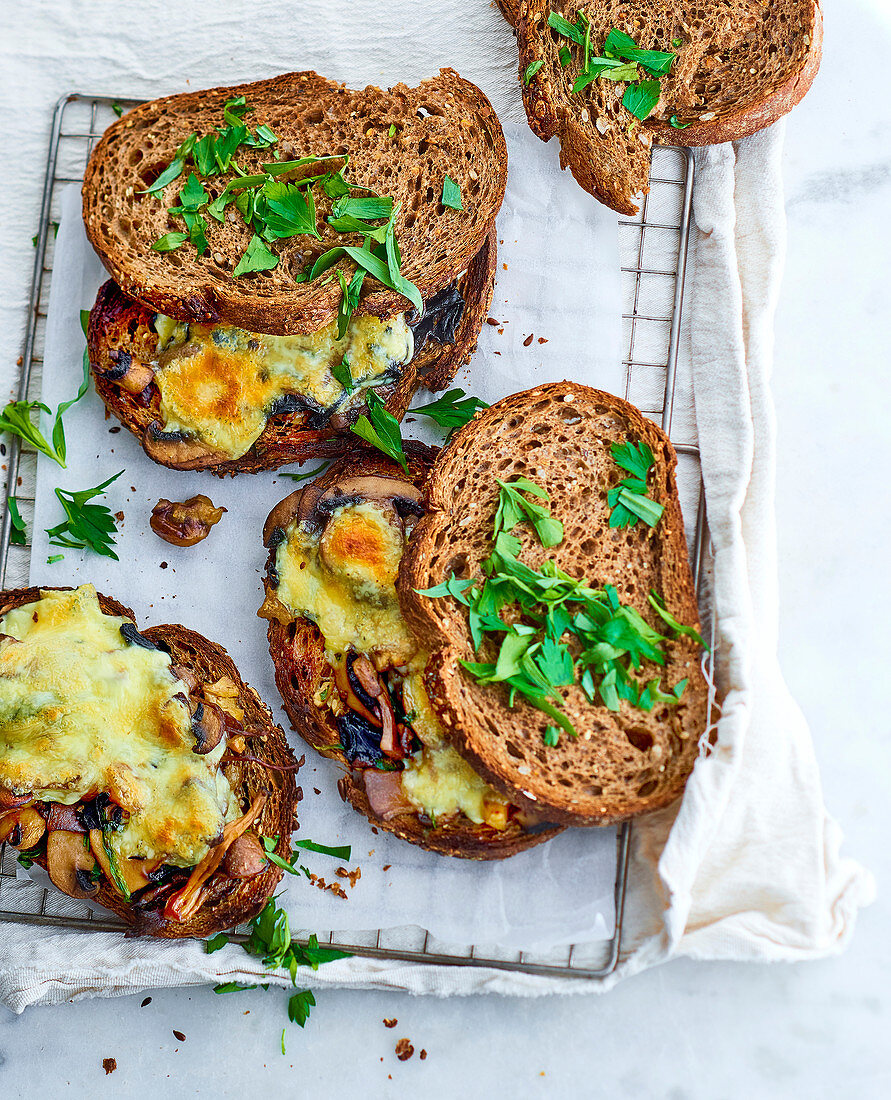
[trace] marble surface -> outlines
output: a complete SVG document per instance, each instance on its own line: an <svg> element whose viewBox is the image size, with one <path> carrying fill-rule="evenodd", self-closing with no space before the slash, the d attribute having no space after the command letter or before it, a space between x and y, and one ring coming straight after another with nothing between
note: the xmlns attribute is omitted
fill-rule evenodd
<svg viewBox="0 0 891 1100"><path fill-rule="evenodd" d="M0 1096L18 1097L61 1085L74 1095L200 1095L241 1096L258 1086L296 1096L343 1094L444 1097L489 1095L704 1098L868 1097L891 1095L891 965L887 949L891 755L884 684L888 587L883 581L889 538L885 462L888 434L883 387L889 332L887 289L891 272L887 210L891 201L891 129L884 97L884 59L891 41L891 13L885 0L825 0L827 39L823 69L809 96L788 122L785 166L790 249L777 321L775 389L779 435L778 476L782 662L788 682L808 715L822 768L827 805L846 830L848 850L876 871L880 900L863 913L850 950L839 958L799 965L766 967L678 962L630 980L605 997L434 1001L368 993L325 993L304 1032L288 1026L288 1055L281 1057L278 1038L286 1021L284 995L273 991L217 997L209 991L168 991L112 1001L100 1000L13 1016L0 1008ZM92 57L114 58L115 40L107 2L59 22L59 2L5 6L18 12L0 70L6 104L26 103L14 116L15 127L34 130L44 148L50 104L63 89L89 85ZM8 200L0 209L0 236L19 260L36 223L42 155L17 157L7 134L3 164ZM0 370L8 371L19 352L29 273L24 263L5 263L0 271ZM417 1051L408 1063L395 1059L394 1044L407 1035ZM60 52L65 62L41 74L41 50ZM124 74L141 61L128 55L117 60ZM106 1077L102 1059L116 1058L117 1069ZM399 1019L393 1031L383 1026L385 1016Z"/></svg>

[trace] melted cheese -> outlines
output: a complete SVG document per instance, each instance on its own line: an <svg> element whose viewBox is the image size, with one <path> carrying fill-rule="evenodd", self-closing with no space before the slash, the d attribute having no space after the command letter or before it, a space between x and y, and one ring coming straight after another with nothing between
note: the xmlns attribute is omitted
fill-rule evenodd
<svg viewBox="0 0 891 1100"><path fill-rule="evenodd" d="M408 630L400 610L395 584L405 538L385 510L371 501L336 508L320 537L295 521L288 528L275 556L279 580L277 596L290 610L317 623L324 638L329 659L333 664L350 646L360 653L386 654L393 664L407 665L410 670L403 683L403 702L409 722L424 747L407 760L402 776L403 792L418 809L434 819L462 813L474 823L487 823L499 829L506 827L508 801L492 789L446 741L423 685L421 674L427 658Z"/></svg>
<svg viewBox="0 0 891 1100"><path fill-rule="evenodd" d="M290 610L317 623L324 638L329 658L343 653L351 646L361 653L386 652L408 659L416 649L400 611L395 585L396 575L404 544L404 535L383 507L368 501L334 510L320 539L295 520L286 531L286 536L276 553L276 567L279 578L277 596Z"/></svg>
<svg viewBox="0 0 891 1100"><path fill-rule="evenodd" d="M506 823L508 802L482 779L454 748L447 744L442 729L424 688L420 671L412 671L403 683L403 703L412 728L422 743L422 749L407 761L401 778L404 794L422 811L434 819L461 812L475 823L487 823L502 829Z"/></svg>
<svg viewBox="0 0 891 1100"><path fill-rule="evenodd" d="M16 793L29 793L42 800L71 804L103 792L132 815L120 829L109 833L109 841L117 856L156 859L186 867L198 863L218 838L225 823L241 814L239 804L219 766L226 740L205 757L194 754L186 686L172 674L169 654L128 643L119 632L126 619L102 613L93 585L85 585L72 592L41 592L41 599L8 612L0 621L0 632L11 637L0 642L0 785Z"/></svg>
<svg viewBox="0 0 891 1100"><path fill-rule="evenodd" d="M389 371L410 361L414 351L413 336L403 313L386 321L372 316L353 316L342 339L336 336L337 322L309 335L272 336L219 325L182 324L160 314L154 322L159 338L154 380L160 392L160 416L164 432L181 432L234 459L244 455L260 435L275 401L285 395L301 395L325 410L350 406ZM353 392L348 395L332 371L346 359L353 382Z"/></svg>

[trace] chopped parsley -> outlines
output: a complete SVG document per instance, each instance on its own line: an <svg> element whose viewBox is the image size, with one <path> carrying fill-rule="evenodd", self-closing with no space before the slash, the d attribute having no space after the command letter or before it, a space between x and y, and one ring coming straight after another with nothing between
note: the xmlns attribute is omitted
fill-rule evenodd
<svg viewBox="0 0 891 1100"><path fill-rule="evenodd" d="M460 387L449 390L437 399L429 404L413 408L410 412L432 418L436 423L453 431L469 422L480 408L489 408L487 403L475 396L468 396Z"/></svg>
<svg viewBox="0 0 891 1100"><path fill-rule="evenodd" d="M654 456L648 445L642 441L636 445L627 440L624 444L611 444L611 451L616 464L631 475L625 478L616 486L608 491L607 497L611 511L609 524L611 528L634 526L640 518L650 527L655 527L664 512L664 507L647 497L647 476L654 463Z"/></svg>
<svg viewBox="0 0 891 1100"><path fill-rule="evenodd" d="M345 154L263 163L259 174L248 175L239 168L236 157L240 148L263 149L277 145L278 138L266 123L252 131L244 119L253 109L241 95L226 102L223 111L224 125L202 136L194 132L179 145L171 162L144 194L158 194L188 171L186 182L178 196L178 204L168 208L169 216L182 219L186 231L168 231L150 246L157 252L170 252L191 243L200 257L208 250L208 218L224 223L227 209L233 207L254 234L232 271L235 278L277 268L281 257L270 247L274 242L300 236L320 240L315 188L334 201L327 223L338 232L362 235L363 247L347 246L331 248L295 277L297 282L313 281L340 259L351 259L357 268L348 281L339 269L338 274L342 295L338 318L338 337L342 337L359 301L359 295L366 273L407 298L418 311L422 309L422 298L416 286L402 275L400 253L394 230L398 208L388 196L350 194L357 189L343 177L350 158ZM461 210L460 188L446 177L443 193L443 203ZM235 175L214 198L202 182L233 171ZM311 166L326 170L290 180L283 178ZM329 162L339 162L336 170L327 167Z"/></svg>
<svg viewBox="0 0 891 1100"><path fill-rule="evenodd" d="M399 421L387 410L384 403L374 390L369 390L366 398L367 414L360 415L355 424L351 426L351 431L395 461L408 473L408 464L404 451Z"/></svg>
<svg viewBox="0 0 891 1100"><path fill-rule="evenodd" d="M27 530L25 522L21 516L19 511L17 498L14 496L7 496L7 506L10 516L11 527L10 530L10 542L14 545L23 546L27 545Z"/></svg>
<svg viewBox="0 0 891 1100"><path fill-rule="evenodd" d="M578 11L574 23L555 13L550 13L547 24L559 34L583 49L580 70L571 90L576 94L599 78L628 83L621 103L632 115L641 120L648 118L658 103L661 93L660 78L669 75L676 53L643 49L627 34L614 28L607 35L603 49L603 56L593 56L591 52L591 25L583 12ZM571 52L564 46L559 49L559 61L564 68L571 62Z"/></svg>
<svg viewBox="0 0 891 1100"><path fill-rule="evenodd" d="M667 659L664 646L669 639L686 633L703 645L696 630L678 623L654 592L649 602L670 631L667 635L654 628L632 607L621 602L614 585L595 587L564 572L550 558L535 569L520 560L521 541L513 532L520 523L531 526L543 546L552 547L563 541L563 527L546 506L550 499L545 489L523 477L508 482L498 481L499 499L493 523L493 546L489 557L481 563L482 579L467 579L450 575L443 583L418 593L431 598L452 597L467 608L469 632L477 655L484 649L487 660L460 662L479 683L503 683L508 689L510 707L518 696L548 715L554 724L547 727L542 739L549 747L559 743L559 728L574 738L578 734L563 710L561 689L578 683L591 703L599 701L612 711L619 711L622 700L647 712L657 703L678 703L688 681L684 680L666 692L660 687L660 677L639 678L645 662L663 667ZM648 468L647 450L634 448L621 454L637 473Z"/></svg>

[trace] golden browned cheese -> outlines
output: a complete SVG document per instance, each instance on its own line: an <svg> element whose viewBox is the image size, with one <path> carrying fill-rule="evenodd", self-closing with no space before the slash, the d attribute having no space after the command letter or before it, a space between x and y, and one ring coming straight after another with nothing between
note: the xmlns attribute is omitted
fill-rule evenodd
<svg viewBox="0 0 891 1100"><path fill-rule="evenodd" d="M402 779L404 793L418 809L434 819L461 812L472 821L503 829L507 823L507 799L496 793L446 741L424 690L421 674L427 657L411 634L401 614L395 584L406 537L389 510L369 501L342 506L333 512L320 537L300 522L292 522L277 552L278 598L294 612L317 622L332 663L351 647L360 653L387 655L387 660L406 669L407 675L403 687L403 702L423 749L407 759Z"/></svg>
<svg viewBox="0 0 891 1100"><path fill-rule="evenodd" d="M154 380L159 390L162 427L167 432L181 431L234 460L244 455L259 436L276 401L287 395L300 395L320 409L346 408L361 400L363 393L389 372L410 362L414 349L413 336L403 313L385 321L373 316L353 316L343 337L338 339L336 321L309 335L272 336L221 325L185 324L159 314L154 321L159 338ZM353 382L349 395L334 373L341 373L341 364Z"/></svg>
<svg viewBox="0 0 891 1100"><path fill-rule="evenodd" d="M0 788L70 805L104 792L131 816L106 838L117 856L156 860L191 867L205 855L226 824L242 811L219 765L226 741L205 756L195 755L186 685L172 674L169 654L127 641L120 630L129 620L102 613L93 585L85 585L73 591L42 591L40 600L11 610L0 621L0 676Z"/></svg>

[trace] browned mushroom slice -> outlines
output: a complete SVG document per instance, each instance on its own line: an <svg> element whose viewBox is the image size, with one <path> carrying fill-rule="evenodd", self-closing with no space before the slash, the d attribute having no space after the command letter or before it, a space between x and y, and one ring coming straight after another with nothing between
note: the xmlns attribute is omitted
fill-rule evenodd
<svg viewBox="0 0 891 1100"><path fill-rule="evenodd" d="M192 717L192 732L195 737L195 745L193 752L199 755L206 755L219 745L226 729L225 716L219 707L212 703L198 701Z"/></svg>
<svg viewBox="0 0 891 1100"><path fill-rule="evenodd" d="M136 359L129 352L119 349L111 349L108 353L107 361L98 368L104 379L117 385L128 392L135 394L141 393L154 380L154 371L151 366Z"/></svg>
<svg viewBox="0 0 891 1100"><path fill-rule="evenodd" d="M232 878L245 879L254 877L262 872L268 864L267 858L259 841L252 835L246 833L236 838L227 851L223 863L224 870Z"/></svg>
<svg viewBox="0 0 891 1100"><path fill-rule="evenodd" d="M187 436L182 432L164 432L160 421L156 420L149 424L142 437L143 447L149 457L160 464L180 469L198 469L207 468L228 460L228 456L213 450L197 439Z"/></svg>
<svg viewBox="0 0 891 1100"><path fill-rule="evenodd" d="M186 547L195 545L207 537L212 526L218 523L227 509L223 507L216 507L208 497L202 494L181 502L173 502L164 498L160 499L153 509L150 521L150 527L160 538L174 545Z"/></svg>
<svg viewBox="0 0 891 1100"><path fill-rule="evenodd" d="M106 878L116 892L123 895L118 885L118 877L131 895L151 884L148 873L158 867L158 862L123 858L115 860L117 876L111 865L111 860L105 846L101 829L91 829L89 833L89 842L93 855L101 868Z"/></svg>
<svg viewBox="0 0 891 1100"><path fill-rule="evenodd" d="M14 847L27 850L34 847L41 840L46 828L45 818L33 807L27 807L20 810L11 812L7 815L0 815L0 842L6 841Z"/></svg>
<svg viewBox="0 0 891 1100"><path fill-rule="evenodd" d="M82 836L72 832L58 830L49 832L47 839L47 870L54 885L64 893L74 898L83 899L92 897L98 892L98 883L92 879L92 874L96 867L96 862L90 850L85 848Z"/></svg>

